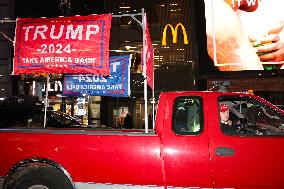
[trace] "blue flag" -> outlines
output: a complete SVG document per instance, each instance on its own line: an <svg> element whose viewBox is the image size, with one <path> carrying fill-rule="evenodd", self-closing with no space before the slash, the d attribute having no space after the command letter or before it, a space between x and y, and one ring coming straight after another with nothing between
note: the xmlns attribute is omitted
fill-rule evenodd
<svg viewBox="0 0 284 189"><path fill-rule="evenodd" d="M103 96L124 97L128 97L130 94L130 67L131 55L125 56L110 56L110 75L106 76L95 74L87 74L69 75L65 75L64 80L63 91L63 95L72 96L81 96L85 95L94 96Z"/></svg>

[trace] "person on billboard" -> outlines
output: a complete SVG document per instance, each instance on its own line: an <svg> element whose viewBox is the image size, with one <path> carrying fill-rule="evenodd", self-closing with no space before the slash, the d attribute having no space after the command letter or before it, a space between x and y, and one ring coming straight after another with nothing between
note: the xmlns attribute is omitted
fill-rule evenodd
<svg viewBox="0 0 284 189"><path fill-rule="evenodd" d="M269 65L263 64L263 62L280 62L284 60L284 16L282 12L280 4L284 4L281 0L245 0L214 0L214 3L212 7L211 0L205 0L205 6L208 47L208 53L213 60L215 60L214 64L222 71L254 70L271 69L280 68L284 69L283 64ZM213 44L213 35L215 31L215 36L216 44ZM214 48L216 51L216 56L214 59ZM214 10L214 14L212 14L212 10Z"/></svg>
<svg viewBox="0 0 284 189"><path fill-rule="evenodd" d="M241 24L240 20L236 12L237 9L241 9L244 11L255 11L257 8L257 2L254 7L246 5L246 1L240 1L239 5L237 1L233 2L232 0L204 0L205 4L206 27L207 39L207 47L208 53L212 60L214 61L214 65L221 71L230 71L253 70L263 70L260 58L256 55L256 50L251 43L248 36L244 31ZM215 58L214 51L216 51L216 56ZM215 44L213 40L215 36Z"/></svg>
<svg viewBox="0 0 284 189"><path fill-rule="evenodd" d="M284 2L283 0L260 0L257 9L253 12L249 13L244 11L238 10L237 13L240 17L241 23L245 31L249 36L249 38L256 50L259 57L262 62L275 62L275 65L264 65L268 67L274 66L274 69L279 68L284 69L284 65L280 62L284 61L284 14L283 10Z"/></svg>
<svg viewBox="0 0 284 189"><path fill-rule="evenodd" d="M237 1L233 2L232 0L204 0L205 4L206 27L207 39L207 47L208 53L211 58L214 62L214 65L221 71L230 71L253 70L263 70L260 58L257 56L256 51L252 45L247 35L244 31L241 24L240 20L236 12L237 9L241 9L245 11L255 11L257 8L257 2L254 7L246 5L246 1L240 1L240 3ZM214 53L216 52L216 58ZM214 36L215 38L215 43L214 40Z"/></svg>

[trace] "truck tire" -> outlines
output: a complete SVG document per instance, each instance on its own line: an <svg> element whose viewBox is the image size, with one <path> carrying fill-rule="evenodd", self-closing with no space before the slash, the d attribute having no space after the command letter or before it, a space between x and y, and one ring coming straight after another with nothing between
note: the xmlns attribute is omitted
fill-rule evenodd
<svg viewBox="0 0 284 189"><path fill-rule="evenodd" d="M12 178L13 181L8 184L7 189L73 189L73 187L70 181L67 176L63 174L63 172L58 169L51 167L39 167L35 168L32 168L27 170L21 171L23 173L14 178Z"/></svg>

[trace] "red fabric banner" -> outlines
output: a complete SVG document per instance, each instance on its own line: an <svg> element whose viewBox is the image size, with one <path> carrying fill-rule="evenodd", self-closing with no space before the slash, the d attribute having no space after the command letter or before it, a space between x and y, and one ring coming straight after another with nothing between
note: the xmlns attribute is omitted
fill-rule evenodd
<svg viewBox="0 0 284 189"><path fill-rule="evenodd" d="M146 77L148 85L150 86L153 91L154 89L154 50L152 44L152 43L148 26L146 15L144 17L144 23L146 24L145 33L146 34L145 39L145 44L146 62ZM143 55L142 57L142 63L143 61ZM142 65L144 66L143 63Z"/></svg>
<svg viewBox="0 0 284 189"><path fill-rule="evenodd" d="M89 73L107 75L110 73L109 64L109 46L111 22L112 14L105 14L101 15L79 16L69 17L47 18L17 18L15 39L14 60L14 65L13 74L28 73Z"/></svg>

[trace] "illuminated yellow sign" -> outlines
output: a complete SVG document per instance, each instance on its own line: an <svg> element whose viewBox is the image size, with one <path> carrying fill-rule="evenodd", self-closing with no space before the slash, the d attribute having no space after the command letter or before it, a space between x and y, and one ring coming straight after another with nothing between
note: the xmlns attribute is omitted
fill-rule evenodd
<svg viewBox="0 0 284 189"><path fill-rule="evenodd" d="M179 26L180 26L183 32L184 40L184 44L188 44L188 40L186 31L184 26L182 25L184 24L178 23L175 27L175 28L170 24L168 24L164 27L162 39L162 46L165 46L166 44L166 36L167 28L170 27L172 33L173 39L173 43L177 43L177 38L178 30Z"/></svg>

